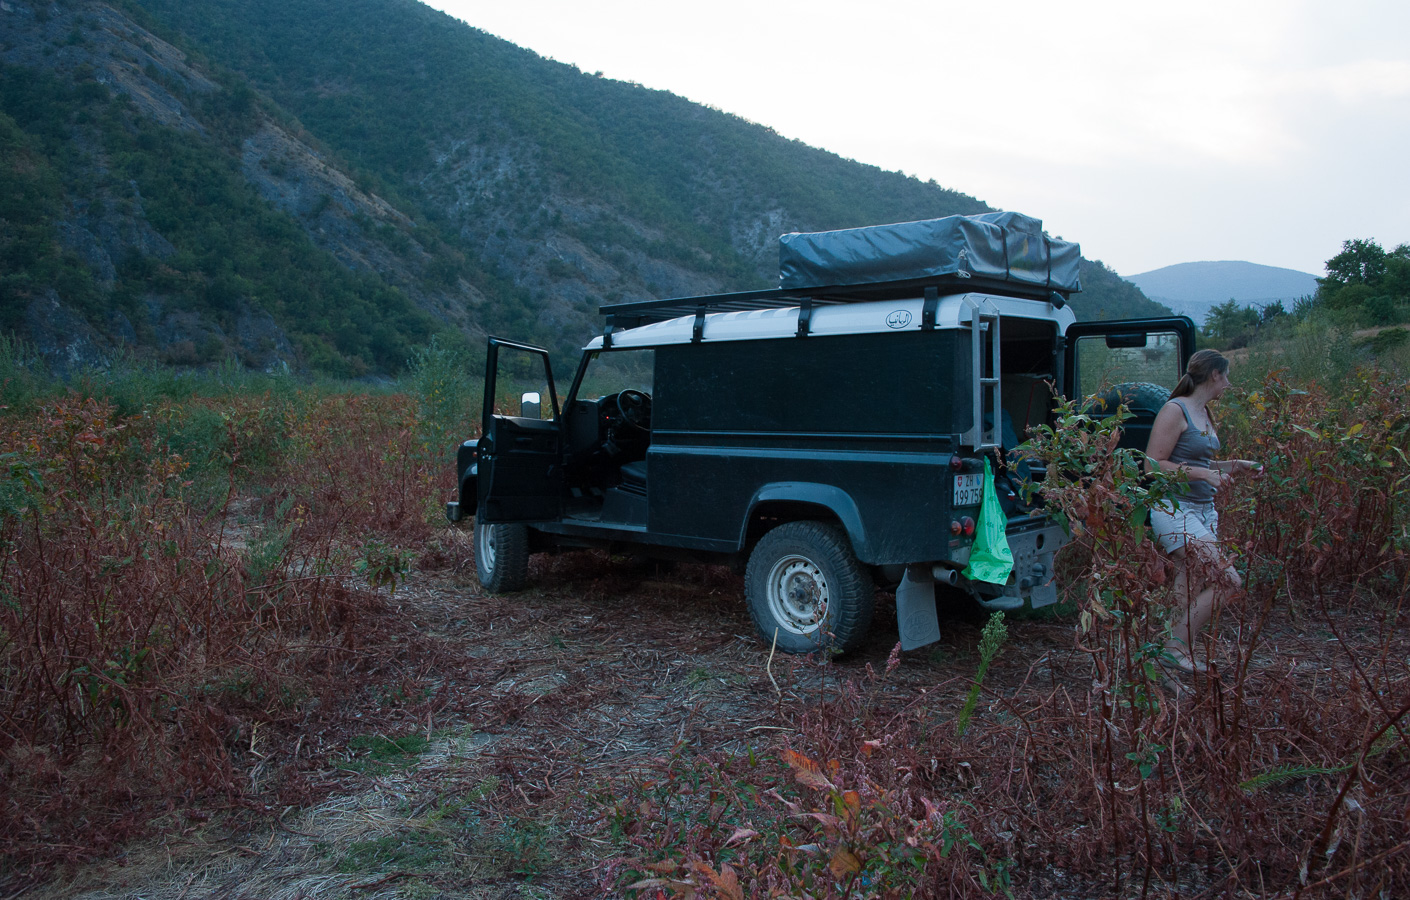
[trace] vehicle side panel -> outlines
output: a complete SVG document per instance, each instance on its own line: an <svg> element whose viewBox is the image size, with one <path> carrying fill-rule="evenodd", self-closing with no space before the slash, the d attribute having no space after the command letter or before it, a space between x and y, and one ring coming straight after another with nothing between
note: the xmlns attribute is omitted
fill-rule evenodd
<svg viewBox="0 0 1410 900"><path fill-rule="evenodd" d="M771 342L765 354L752 342L682 345L657 349L656 416L648 459L650 489L649 532L738 541L765 486L794 483L831 487L851 499L863 538L855 550L864 562L879 564L948 558L952 471L948 461L957 448L956 433L968 429L971 406L954 385L968 384L970 344L965 330L802 338ZM798 502L810 502L815 489L799 490Z"/></svg>
<svg viewBox="0 0 1410 900"><path fill-rule="evenodd" d="M722 440L716 446L702 446L698 438L689 445L673 446L658 439L648 454L651 482L650 531L715 540L732 540L741 548L750 512L768 503L790 501L828 507L853 537L858 558L873 565L949 558L950 500L954 473L948 464L954 443L942 438L905 452L840 446L824 434L800 439L810 447L784 450L748 445L747 436Z"/></svg>
<svg viewBox="0 0 1410 900"><path fill-rule="evenodd" d="M965 387L970 383L970 345L968 329L937 330L785 339L761 344L745 341L664 346L657 349L653 429L670 431L833 432L855 433L954 434L968 430L972 413Z"/></svg>

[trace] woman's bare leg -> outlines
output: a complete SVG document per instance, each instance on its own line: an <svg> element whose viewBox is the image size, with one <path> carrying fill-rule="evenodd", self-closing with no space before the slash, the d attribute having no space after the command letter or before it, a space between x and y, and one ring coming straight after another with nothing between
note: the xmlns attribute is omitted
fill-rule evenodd
<svg viewBox="0 0 1410 900"><path fill-rule="evenodd" d="M1172 636L1168 648L1192 659L1195 657L1194 649L1196 637L1212 617L1215 604L1215 589L1212 585L1206 587L1191 600L1183 604L1172 630Z"/></svg>
<svg viewBox="0 0 1410 900"><path fill-rule="evenodd" d="M1173 555L1177 564L1176 589L1177 612L1167 649L1176 655L1195 660L1195 639L1212 618L1217 603L1230 591L1238 588L1242 582L1237 573L1216 547L1205 542L1192 540L1185 548Z"/></svg>

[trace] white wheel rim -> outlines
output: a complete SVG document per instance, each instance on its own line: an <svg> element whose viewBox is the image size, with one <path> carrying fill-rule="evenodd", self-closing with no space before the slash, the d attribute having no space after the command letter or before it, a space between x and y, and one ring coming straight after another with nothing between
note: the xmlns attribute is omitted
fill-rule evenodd
<svg viewBox="0 0 1410 900"><path fill-rule="evenodd" d="M821 569L806 557L791 555L779 559L770 570L766 585L768 607L773 617L783 630L801 636L811 636L818 632L826 618L829 596L827 581Z"/></svg>
<svg viewBox="0 0 1410 900"><path fill-rule="evenodd" d="M480 561L485 572L493 572L496 554L495 526L486 525L481 528L479 545L478 549Z"/></svg>

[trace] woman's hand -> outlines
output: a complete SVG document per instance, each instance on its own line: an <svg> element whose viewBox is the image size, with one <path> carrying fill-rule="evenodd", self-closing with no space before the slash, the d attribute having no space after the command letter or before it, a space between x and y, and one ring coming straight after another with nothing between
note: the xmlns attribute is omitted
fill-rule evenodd
<svg viewBox="0 0 1410 900"><path fill-rule="evenodd" d="M1241 459L1228 460L1228 472L1252 472L1256 474L1261 474L1263 470L1263 466L1251 460Z"/></svg>
<svg viewBox="0 0 1410 900"><path fill-rule="evenodd" d="M1209 468L1200 468L1191 470L1191 474L1196 475L1196 479L1207 483L1216 489L1221 488L1231 480L1230 476L1224 471L1218 468L1211 467Z"/></svg>

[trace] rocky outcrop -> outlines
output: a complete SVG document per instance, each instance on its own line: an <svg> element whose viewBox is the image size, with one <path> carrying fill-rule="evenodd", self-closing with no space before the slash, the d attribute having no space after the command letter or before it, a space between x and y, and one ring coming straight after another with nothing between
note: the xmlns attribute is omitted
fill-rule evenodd
<svg viewBox="0 0 1410 900"><path fill-rule="evenodd" d="M28 337L51 371L62 378L85 370L106 368L112 358L113 344L88 321L62 302L55 291L50 290L31 300L25 312L24 326Z"/></svg>

